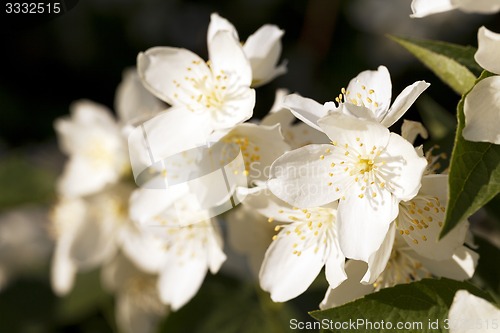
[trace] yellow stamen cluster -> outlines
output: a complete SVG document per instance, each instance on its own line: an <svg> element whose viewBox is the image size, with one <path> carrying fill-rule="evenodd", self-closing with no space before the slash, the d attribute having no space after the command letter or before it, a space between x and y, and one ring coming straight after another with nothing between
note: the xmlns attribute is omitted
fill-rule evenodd
<svg viewBox="0 0 500 333"><path fill-rule="evenodd" d="M417 245L428 240L426 235L428 227L440 228L442 227L445 214L445 207L441 205L439 198L435 197L419 195L407 203L403 202L400 203L400 212L396 222L399 232L403 237L407 237L412 243Z"/></svg>
<svg viewBox="0 0 500 333"><path fill-rule="evenodd" d="M276 226L274 230L279 233L273 236L273 240L285 237L293 237L297 240L293 243L291 251L293 255L300 256L302 252L314 246L314 252L317 253L322 248L328 246L328 241L333 239L333 226L335 222L334 210L327 208L321 208L303 209L293 208L292 212L280 210L278 214L287 214L286 219L294 222L283 225ZM277 216L269 219L273 219L282 220L285 218Z"/></svg>

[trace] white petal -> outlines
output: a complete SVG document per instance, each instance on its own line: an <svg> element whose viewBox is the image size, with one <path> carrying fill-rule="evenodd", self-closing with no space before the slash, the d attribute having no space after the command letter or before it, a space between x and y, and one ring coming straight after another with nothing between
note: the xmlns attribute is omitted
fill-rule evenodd
<svg viewBox="0 0 500 333"><path fill-rule="evenodd" d="M232 98L226 100L220 109L216 109L211 112L211 127L216 130L222 130L229 129L251 118L255 104L255 90L244 86L233 87L238 90Z"/></svg>
<svg viewBox="0 0 500 333"><path fill-rule="evenodd" d="M138 177L144 172L153 171L160 172L166 166L161 164L162 160L173 157L180 153L197 147L206 145L211 129L207 114L202 115L193 113L186 109L173 107L142 124L131 132L128 138L130 160L134 177L139 186L144 185L144 182L138 181ZM169 173L181 170L172 170L174 164L168 161ZM150 167L156 169L151 171Z"/></svg>
<svg viewBox="0 0 500 333"><path fill-rule="evenodd" d="M221 140L225 141L233 139L238 139L248 140L248 144L240 144L241 151L244 157L245 162L249 164L249 176L250 181L261 180L267 180L269 176L268 172L271 165L276 159L291 148L285 142L280 130L279 125L269 126L264 126L250 123L246 123L237 126Z"/></svg>
<svg viewBox="0 0 500 333"><path fill-rule="evenodd" d="M171 306L172 310L176 311L188 302L198 291L203 281L208 269L205 259L201 256L194 256L192 259L181 262L174 260L170 260L160 274L158 281L158 287L161 301L166 304Z"/></svg>
<svg viewBox="0 0 500 333"><path fill-rule="evenodd" d="M317 130L322 131L322 129L317 125L318 120L328 114L328 110L322 105L311 99L303 97L297 94L290 94L292 95L285 96L283 100L283 106L289 109L296 117Z"/></svg>
<svg viewBox="0 0 500 333"><path fill-rule="evenodd" d="M250 194L246 196L244 202L243 200L243 205L252 210L257 212L262 215L270 219L271 221L274 220L282 222L292 222L296 219L290 217L295 217L297 212L292 206L281 200L274 195L267 189L261 189Z"/></svg>
<svg viewBox="0 0 500 333"><path fill-rule="evenodd" d="M210 17L210 21L207 34L207 46L215 35L219 31L229 31L235 39L235 40L239 41L238 33L233 24L226 19L222 17L217 13L212 13Z"/></svg>
<svg viewBox="0 0 500 333"><path fill-rule="evenodd" d="M149 119L160 111L165 109L166 107L163 103L147 90L144 88L135 68L131 68L124 71L122 75L122 81L118 87L115 96L115 109L121 122L124 124L132 124Z"/></svg>
<svg viewBox="0 0 500 333"><path fill-rule="evenodd" d="M465 12L478 13L486 14L498 12L500 9L500 3L496 0L451 0L453 4L454 4L459 8Z"/></svg>
<svg viewBox="0 0 500 333"><path fill-rule="evenodd" d="M475 270L479 256L477 253L463 246L456 250L451 259L439 261L433 260L420 256L416 256L423 265L426 268L433 274L440 277L444 277L461 281L469 279L474 275Z"/></svg>
<svg viewBox="0 0 500 333"><path fill-rule="evenodd" d="M416 139L419 134L423 139L427 139L428 137L428 133L422 123L416 121L412 121L404 119L401 129L401 136L406 140L412 144L414 144L414 143Z"/></svg>
<svg viewBox="0 0 500 333"><path fill-rule="evenodd" d="M356 138L361 138L369 150L372 146L385 147L389 140L389 132L387 128L373 121L358 119L354 117L338 113L334 113L325 117L318 121L318 123L324 133L326 133L331 140L339 145L349 144L350 145L357 144Z"/></svg>
<svg viewBox="0 0 500 333"><path fill-rule="evenodd" d="M360 283L361 278L366 271L366 264L361 261L349 260L344 267L348 277L344 282L334 289L329 288L324 298L319 306L322 310L343 305L362 297L374 291L373 285L365 285Z"/></svg>
<svg viewBox="0 0 500 333"><path fill-rule="evenodd" d="M326 259L324 251L320 250L315 253L315 247L311 246L306 250L302 251L300 255L293 254L294 248L293 244L304 242L294 232L289 235L283 235L272 242L266 253L259 275L261 288L266 291L270 292L272 300L276 302L284 302L296 297L303 293L311 284L320 272L325 263ZM284 228L280 233L286 232Z"/></svg>
<svg viewBox="0 0 500 333"><path fill-rule="evenodd" d="M389 110L381 122L381 124L387 127L391 126L402 117L420 95L424 91L431 85L424 81L419 81L405 88L396 98L394 102Z"/></svg>
<svg viewBox="0 0 500 333"><path fill-rule="evenodd" d="M212 72L216 75L227 73L231 74L234 78L231 84L249 87L252 81L252 70L249 62L238 40L234 38L234 37L230 31L223 30L219 30L208 43L209 58L211 62Z"/></svg>
<svg viewBox="0 0 500 333"><path fill-rule="evenodd" d="M54 127L59 137L59 142L61 150L65 153L69 155L83 151L87 147L89 134L92 133L91 129L95 128L111 130L117 128L116 123L112 115L110 110L106 107L97 103L87 100L80 100L72 103L70 107L71 117L66 117L58 118L54 123Z"/></svg>
<svg viewBox="0 0 500 333"><path fill-rule="evenodd" d="M227 230L228 241L231 247L237 252L246 256L250 264L251 271L255 277L257 277L266 251L270 244L274 233L275 224L269 223L266 217L257 213L256 211L248 207L244 204L233 209L226 214Z"/></svg>
<svg viewBox="0 0 500 333"><path fill-rule="evenodd" d="M96 267L108 259L112 257L116 250L116 242L115 238L116 230L116 225L107 225L106 220L101 220L95 216L91 216L92 218L87 219L81 226L78 231L77 237L71 246L69 255L71 256L73 262L82 269L91 269Z"/></svg>
<svg viewBox="0 0 500 333"><path fill-rule="evenodd" d="M487 70L496 74L500 74L500 65L498 61L498 55L500 52L500 34L492 32L483 26L478 31L478 49L475 55L475 59L479 65ZM500 3L498 7L500 10Z"/></svg>
<svg viewBox="0 0 500 333"><path fill-rule="evenodd" d="M211 222L211 224L207 231L207 237L206 235L207 243L206 247L207 253L208 265L209 269L212 274L216 274L220 268L227 258L222 249L223 247L223 242L220 228L215 222Z"/></svg>
<svg viewBox="0 0 500 333"><path fill-rule="evenodd" d="M496 144L500 144L500 128L498 125L500 118L500 76L493 76L482 80L474 86L470 93L466 96L464 105L465 125L462 134L466 140L478 142L490 142Z"/></svg>
<svg viewBox="0 0 500 333"><path fill-rule="evenodd" d="M282 130L285 138L292 148L299 148L311 144L323 144L330 143L330 140L326 134L311 127L305 123L299 123L286 130ZM287 109L286 112L290 112Z"/></svg>
<svg viewBox="0 0 500 333"><path fill-rule="evenodd" d="M337 213L337 220L339 227L339 240L342 251L347 258L361 260L368 262L372 254L379 249L387 235L391 223L398 214L398 201L387 190L380 191L376 202L367 197L360 198L356 192L346 196L345 200L340 200Z"/></svg>
<svg viewBox="0 0 500 333"><path fill-rule="evenodd" d="M51 275L51 284L55 293L60 296L67 294L72 289L77 269L75 265L69 256L69 249L73 240L71 235L64 235L59 240L56 246L53 259L52 258Z"/></svg>
<svg viewBox="0 0 500 333"><path fill-rule="evenodd" d="M325 267L325 275L328 282L330 288L334 288L338 287L341 283L347 279L347 275L344 269L345 265L345 257L342 252L339 244L337 239L334 239L331 244L331 251L326 262Z"/></svg>
<svg viewBox="0 0 500 333"><path fill-rule="evenodd" d="M448 11L457 7L452 4L452 0L413 0L411 4L412 11L413 13L410 17L418 18L426 16L437 13Z"/></svg>
<svg viewBox="0 0 500 333"><path fill-rule="evenodd" d="M449 311L448 318L450 333L480 333L493 332L497 331L500 320L500 310L492 304L483 299L471 294L465 290L459 290L456 293Z"/></svg>
<svg viewBox="0 0 500 333"><path fill-rule="evenodd" d="M422 176L427 165L426 159L419 156L412 145L400 136L394 133L390 133L390 138L385 150L379 157L387 162L378 170L382 173L386 172L391 175L386 178L392 193L399 199L404 201L412 199L418 192L420 188Z"/></svg>
<svg viewBox="0 0 500 333"><path fill-rule="evenodd" d="M294 206L305 208L321 206L334 201L340 197L340 192L336 191L334 186L329 186L330 180L328 174L331 162L328 157L320 158L331 145L309 145L304 147L285 153L272 164L268 184L269 189L279 198Z"/></svg>
<svg viewBox="0 0 500 333"><path fill-rule="evenodd" d="M152 236L145 232L142 232L133 225L131 225L121 230L120 237L120 242L121 248L125 256L144 272L155 273L159 271L166 259L166 252L162 246L160 241Z"/></svg>
<svg viewBox="0 0 500 333"><path fill-rule="evenodd" d="M379 66L377 70L369 70L361 72L360 74L351 80L347 88L346 99L346 103L358 105L365 105L371 109L374 114L374 118L380 121L385 115L390 106L392 91L392 85L390 75L388 69L384 66Z"/></svg>
<svg viewBox="0 0 500 333"><path fill-rule="evenodd" d="M155 96L172 105L189 105L191 102L191 96L199 96L198 88L185 79L187 77L196 79L200 79L211 76L211 72L203 59L189 50L170 47L155 47L149 49L143 53L139 53L137 60L137 66L139 75L145 87L152 92Z"/></svg>
<svg viewBox="0 0 500 333"><path fill-rule="evenodd" d="M378 250L369 257L368 264L368 268L365 275L362 278L361 282L370 285L374 283L380 275L385 269L390 258L392 252L395 239L395 223L392 223L382 244Z"/></svg>
<svg viewBox="0 0 500 333"><path fill-rule="evenodd" d="M95 193L104 188L106 185L111 184L117 181L120 175L112 164L101 164L91 160L91 159L81 155L76 155L72 158L71 158L65 166L63 173L57 182L57 188L59 193L69 197L74 197L87 195Z"/></svg>
<svg viewBox="0 0 500 333"><path fill-rule="evenodd" d="M250 62L252 69L253 79L252 86L256 87L265 84L277 76L286 73L286 63L276 67L281 53L281 38L285 32L274 25L264 25L253 34L248 37L243 47L245 53Z"/></svg>
<svg viewBox="0 0 500 333"><path fill-rule="evenodd" d="M150 221L156 216L161 214L165 210L174 205L174 203L187 193L188 188L184 187L182 190L174 191L163 189L138 189L133 192L130 198L129 213L132 220L146 227Z"/></svg>

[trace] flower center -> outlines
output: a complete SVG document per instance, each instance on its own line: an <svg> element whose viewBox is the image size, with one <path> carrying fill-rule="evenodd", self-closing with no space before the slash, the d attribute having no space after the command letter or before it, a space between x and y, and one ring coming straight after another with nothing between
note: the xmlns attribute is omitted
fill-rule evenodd
<svg viewBox="0 0 500 333"><path fill-rule="evenodd" d="M435 228L442 228L445 211L445 207L441 205L440 200L436 197L419 195L408 202L400 202L400 211L396 220L396 224L400 234L415 244L427 241L429 236L435 233L429 231Z"/></svg>
<svg viewBox="0 0 500 333"><path fill-rule="evenodd" d="M237 111L235 107L231 105L230 101L240 99L246 92L245 87L241 86L237 73L230 73L223 70L215 71L211 66L209 60L206 64L200 61L193 60L191 65L185 68L185 75L183 79L173 81L175 87L174 98L180 103L185 105L191 112L216 112L220 111L228 113ZM202 66L208 66L211 73L207 76L206 69L202 71Z"/></svg>
<svg viewBox="0 0 500 333"><path fill-rule="evenodd" d="M328 159L332 154L331 158L336 162L331 162L327 171L329 179L327 181L328 186L332 186L336 185L335 191L343 193L352 192L352 190L359 191L358 198L368 198L375 203L382 190L392 190L390 179L398 173L397 167L393 165L389 165L387 161L387 157L383 156L385 148L374 146L370 148L361 138L357 137L351 144L340 144L336 142L332 142L334 149L326 149L324 154L320 155L320 160ZM345 194L340 198L345 200Z"/></svg>
<svg viewBox="0 0 500 333"><path fill-rule="evenodd" d="M223 142L227 144L223 149L222 152L221 164L224 164L233 159L235 146L231 144L235 144L238 145L243 157L245 168L243 172L245 176L248 176L250 172L252 163L257 163L261 160L260 147L246 137L237 135L233 135L223 139ZM238 170L234 170L234 174L238 174Z"/></svg>
<svg viewBox="0 0 500 333"><path fill-rule="evenodd" d="M305 251L314 247L314 253L321 251L326 255L329 251L332 242L335 237L335 210L330 208L316 207L318 208L304 209L293 208L293 213L286 217L294 222L288 224L275 226L275 231L280 232L273 237L273 241L281 238L292 237L294 241L290 249L294 255L299 256ZM270 217L269 222L272 222L274 219ZM280 214L284 214L284 211L279 211Z"/></svg>
<svg viewBox="0 0 500 333"><path fill-rule="evenodd" d="M359 172L362 174L364 174L366 172L371 172L374 166L374 161L370 159L359 159L357 167L359 168Z"/></svg>

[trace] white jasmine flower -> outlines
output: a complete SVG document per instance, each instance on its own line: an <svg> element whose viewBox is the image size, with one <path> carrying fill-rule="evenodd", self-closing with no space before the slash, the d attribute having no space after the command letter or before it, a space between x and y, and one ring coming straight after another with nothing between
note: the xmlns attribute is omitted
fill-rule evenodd
<svg viewBox="0 0 500 333"><path fill-rule="evenodd" d="M477 83L465 98L464 106L465 124L462 134L466 140L480 142L488 142L496 144L500 144L500 131L497 125L500 119L500 76L496 75L484 79ZM500 51L500 34L494 33L483 27L478 30L478 50L475 55L476 61L485 69L496 74L500 74L500 66L497 58Z"/></svg>
<svg viewBox="0 0 500 333"><path fill-rule="evenodd" d="M157 288L157 276L145 273L137 268L129 261L123 255L119 254L109 263L105 265L102 271L103 284L106 289L115 294L116 303L115 310L115 315L118 328L123 333L135 333L137 332L150 333L156 332L160 321L168 314L168 307L161 303Z"/></svg>
<svg viewBox="0 0 500 333"><path fill-rule="evenodd" d="M184 112L196 114L209 130L224 129L229 129L238 124L243 122L252 116L255 99L255 91L250 86L252 79L252 69L239 43L229 31L221 30L208 39L209 62L205 62L197 55L185 49L169 47L154 47L138 55L137 63L138 71L144 86L160 99L175 107L180 107Z"/></svg>
<svg viewBox="0 0 500 333"><path fill-rule="evenodd" d="M320 305L321 309L339 306L378 290L397 285L435 276L459 280L465 280L473 277L478 258L478 254L461 245L448 259L440 260L429 259L419 255L397 234L390 232L380 249L369 259L367 272L366 264L360 261L351 260L346 263L347 280L337 287L329 289ZM371 278L368 282L365 278L371 274ZM390 227L393 232L395 227Z"/></svg>
<svg viewBox="0 0 500 333"><path fill-rule="evenodd" d="M20 275L32 274L40 270L47 264L53 245L47 233L47 209L35 206L22 206L14 209L5 211L0 214L0 292L11 280Z"/></svg>
<svg viewBox="0 0 500 333"><path fill-rule="evenodd" d="M318 121L319 126L333 142L328 145L311 145L288 152L274 162L271 168L271 176L268 182L269 189L278 197L294 206L304 208L321 206L339 199L337 218L339 229L339 240L341 248L346 257L367 261L371 254L379 248L387 233L390 224L397 216L399 202L412 199L418 192L422 175L427 163L424 157L419 157L411 144L398 135L390 132L383 125L341 114L333 114Z"/></svg>
<svg viewBox="0 0 500 333"><path fill-rule="evenodd" d="M412 14L410 17L419 18L434 14L448 11L458 9L468 13L478 13L485 14L494 13L500 11L500 4L498 0L413 0L411 4Z"/></svg>
<svg viewBox="0 0 500 333"><path fill-rule="evenodd" d="M309 287L325 265L326 269L326 277L331 287L335 287L345 279L344 266L345 259L338 242L338 232L336 218L336 202L326 207L318 207L303 209L299 209L289 205L262 189L245 198L244 205L248 206L267 217L269 222L282 222L274 230L278 232L273 238L273 241L267 250L261 267L259 276L262 289L269 292L274 302L284 302L300 295Z"/></svg>
<svg viewBox="0 0 500 333"><path fill-rule="evenodd" d="M69 160L58 183L58 191L63 195L72 197L92 194L102 189L107 185L115 183L130 170L126 144L121 129L108 109L98 104L85 100L74 103L71 107L72 117L56 119L55 128L58 135L61 150L69 156Z"/></svg>
<svg viewBox="0 0 500 333"><path fill-rule="evenodd" d="M287 72L286 62L277 65L281 54L281 41L284 31L273 25L266 24L257 30L254 34L250 35L243 45L243 50L250 63L252 70L252 86L257 87L267 83L276 77ZM208 42L218 31L225 30L231 32L234 38L239 41L238 33L234 27L229 21L215 13L211 14L211 21L208 30L207 38Z"/></svg>
<svg viewBox="0 0 500 333"><path fill-rule="evenodd" d="M449 311L448 318L448 324L450 333L478 333L497 332L500 327L500 309L487 301L470 293L466 290L459 290L456 293Z"/></svg>
<svg viewBox="0 0 500 333"><path fill-rule="evenodd" d="M176 311L191 299L199 289L208 270L214 275L220 268L226 257L222 250L222 240L218 226L209 217L208 213L198 210L189 193L180 191L170 192L163 190L141 189L135 191L131 197L130 215L142 230L154 236L156 242L164 252L164 256L157 264L157 271L159 275L158 286L162 302Z"/></svg>
<svg viewBox="0 0 500 333"><path fill-rule="evenodd" d="M361 72L358 76L351 80L347 88L342 90L338 97L335 98L335 102L328 102L322 105L313 100L294 94L285 97L283 105L291 110L295 116L317 130L322 130L318 124L318 120L330 113L343 113L360 118L378 122L384 126L389 127L402 117L415 101L422 92L426 90L429 84L424 81L418 81L404 89L396 98L391 106L392 85L390 75L385 66L379 66L375 72L369 70Z"/></svg>

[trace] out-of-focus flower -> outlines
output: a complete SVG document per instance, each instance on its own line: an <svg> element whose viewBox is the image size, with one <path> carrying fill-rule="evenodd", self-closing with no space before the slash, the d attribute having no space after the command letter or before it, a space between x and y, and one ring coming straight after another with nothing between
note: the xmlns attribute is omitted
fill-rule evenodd
<svg viewBox="0 0 500 333"><path fill-rule="evenodd" d="M363 71L350 81L346 89L342 89L341 94L335 98L335 102L328 102L322 105L310 99L294 94L285 97L283 105L291 110L295 116L317 130L321 130L317 123L319 119L330 113L342 113L354 116L360 118L378 122L384 126L389 127L402 117L415 101L421 93L427 89L429 84L424 81L418 81L404 89L396 98L391 106L392 85L390 75L385 66L381 66L375 71Z"/></svg>
<svg viewBox="0 0 500 333"><path fill-rule="evenodd" d="M252 70L252 86L257 87L267 83L276 77L287 72L286 61L278 65L278 63L281 53L281 38L285 32L274 25L266 24L257 30L254 34L250 35L243 45L244 52L250 63ZM235 28L227 19L223 18L216 13L211 14L211 21L208 30L207 38L208 42L218 31L224 30L229 31L239 42L239 37Z"/></svg>
<svg viewBox="0 0 500 333"><path fill-rule="evenodd" d="M41 207L36 207L26 206L3 212L0 216L0 292L7 283L18 275L31 274L47 265L49 257L52 247L52 243L48 236L47 231L48 222L47 215L47 210Z"/></svg>
<svg viewBox="0 0 500 333"><path fill-rule="evenodd" d="M55 121L55 128L59 138L61 150L69 156L69 160L58 183L58 192L64 196L73 197L92 194L102 190L105 186L117 182L119 178L129 172L130 166L127 151L126 142L121 132L121 128L106 107L84 99L73 104L71 108L72 117L68 118L61 118Z"/></svg>
<svg viewBox="0 0 500 333"><path fill-rule="evenodd" d="M399 202L412 199L418 193L421 178L427 164L425 158L419 157L411 144L397 134L390 133L388 129L378 123L336 113L318 120L319 127L333 142L329 145L310 145L288 152L273 163L268 186L275 195L294 206L302 208L317 207L340 199L337 216L339 228L339 240L342 251L346 257L366 261L379 248L387 233L390 223L397 217Z"/></svg>
<svg viewBox="0 0 500 333"><path fill-rule="evenodd" d="M500 34L495 33L482 26L478 32L478 50L474 56L479 65L489 71L498 75L485 78L476 84L466 97L464 103L465 125L462 134L465 139L471 141L488 142L496 144L500 144L500 130L497 125L500 120L500 65L498 59L498 55L500 52Z"/></svg>
<svg viewBox="0 0 500 333"><path fill-rule="evenodd" d="M448 11L458 9L468 13L478 13L485 14L494 13L500 11L500 4L498 0L413 0L411 4L412 13L411 17L419 18L434 14Z"/></svg>
<svg viewBox="0 0 500 333"><path fill-rule="evenodd" d="M52 264L52 285L55 292L60 295L64 295L70 291L73 285L75 274L79 271L89 270L100 266L111 258L117 252L121 230L131 223L128 217L127 205L132 188L126 184L118 184L99 193L83 198L62 198L55 207L52 216L52 228L56 241L56 246Z"/></svg>
<svg viewBox="0 0 500 333"><path fill-rule="evenodd" d="M139 189L131 196L130 209L131 217L143 232L148 233L154 237L159 249L163 252L164 257L158 261L156 271L159 275L158 286L162 302L168 305L175 311L189 301L196 293L200 287L208 270L215 274L220 268L226 257L222 250L222 238L218 226L204 212L193 206L197 201L190 198L190 193L178 191L174 195L164 190Z"/></svg>
<svg viewBox="0 0 500 333"><path fill-rule="evenodd" d="M487 301L470 293L466 290L459 290L456 293L449 311L448 318L448 324L450 333L478 333L497 332L500 327L500 309Z"/></svg>
<svg viewBox="0 0 500 333"><path fill-rule="evenodd" d="M157 276L155 275L146 273L136 267L122 254L118 254L112 261L103 268L102 273L102 278L104 287L115 295L116 299L116 306L115 315L117 324L121 333L134 333L138 332L149 333L156 332L158 323L168 314L168 307L161 303L157 288Z"/></svg>
<svg viewBox="0 0 500 333"><path fill-rule="evenodd" d="M115 109L117 113L119 121L121 125L135 125L151 118L156 115L161 111L166 109L166 105L147 90L143 85L140 79L136 68L127 68L122 75L122 80L116 90L115 99Z"/></svg>
<svg viewBox="0 0 500 333"><path fill-rule="evenodd" d="M252 69L238 40L228 30L220 30L208 39L209 62L206 62L197 55L185 49L169 47L155 47L137 55L138 71L144 86L156 96L176 108L181 108L184 112L197 114L199 122L205 124L208 130L229 129L251 117L255 103L255 91L250 86L252 79Z"/></svg>

